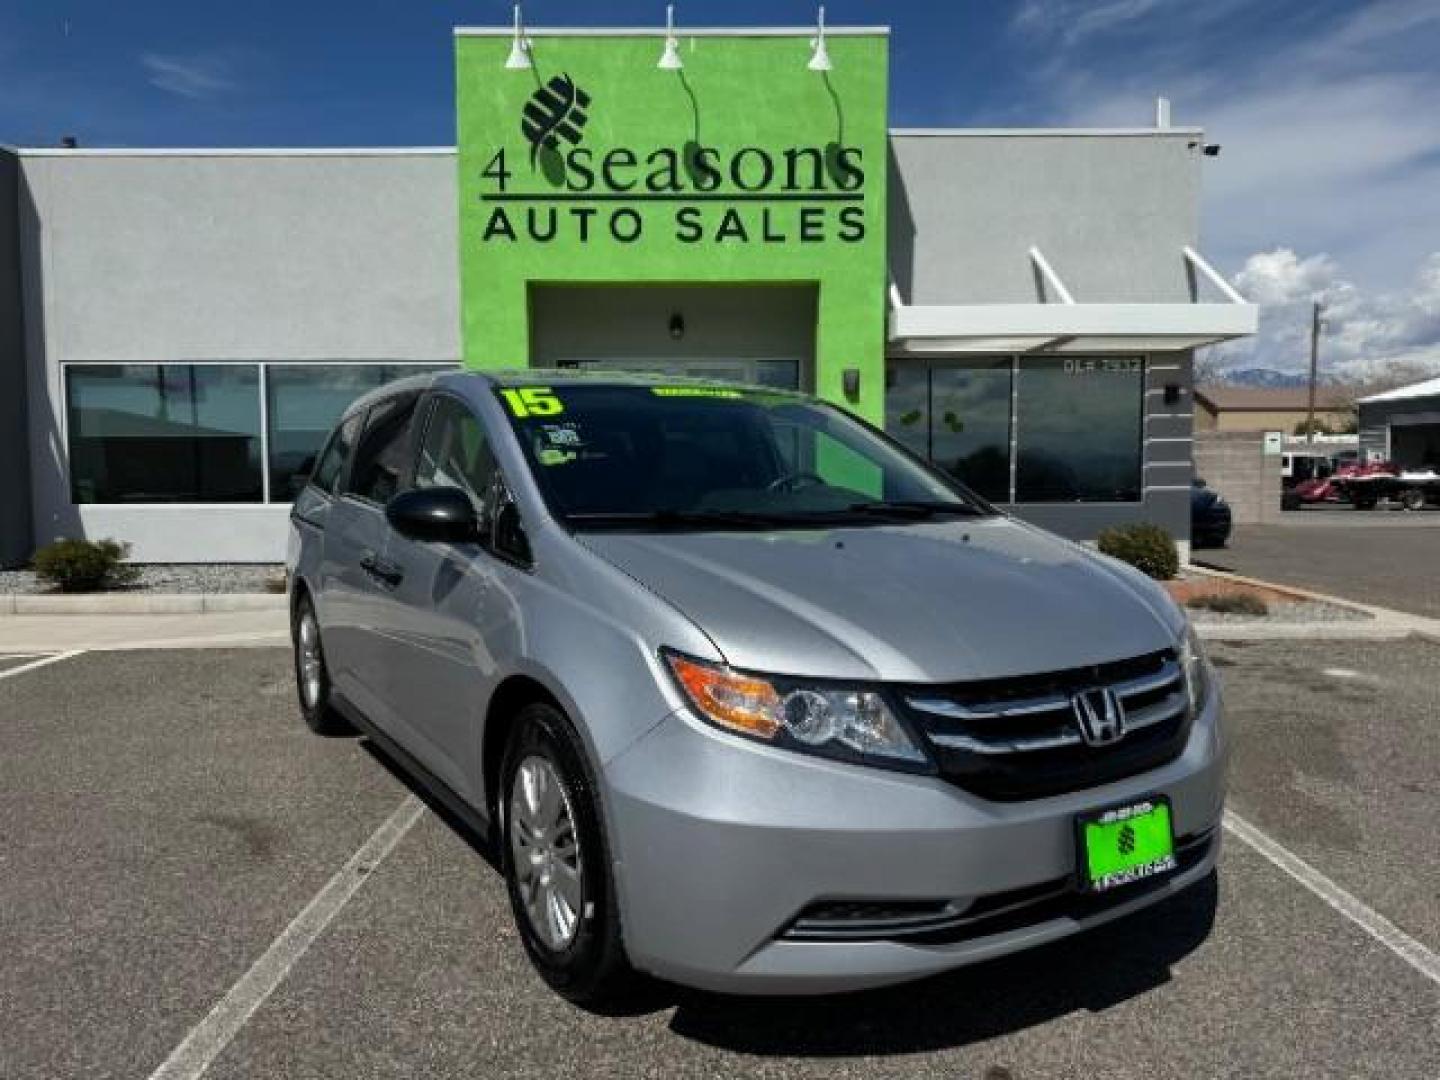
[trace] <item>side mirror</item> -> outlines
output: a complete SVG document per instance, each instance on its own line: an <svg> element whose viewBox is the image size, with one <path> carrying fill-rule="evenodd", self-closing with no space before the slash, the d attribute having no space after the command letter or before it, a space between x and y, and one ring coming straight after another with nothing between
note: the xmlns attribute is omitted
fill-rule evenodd
<svg viewBox="0 0 1440 1080"><path fill-rule="evenodd" d="M479 519L470 497L458 487L434 487L408 491L394 497L386 504L385 513L389 524L403 535L418 541L463 543L478 541L480 533Z"/></svg>

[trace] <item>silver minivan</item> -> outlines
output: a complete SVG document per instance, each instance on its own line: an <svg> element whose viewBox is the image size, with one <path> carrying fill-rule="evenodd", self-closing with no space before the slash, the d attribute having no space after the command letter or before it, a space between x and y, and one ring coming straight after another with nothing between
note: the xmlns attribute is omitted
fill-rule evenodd
<svg viewBox="0 0 1440 1080"><path fill-rule="evenodd" d="M637 971L720 992L823 993L904 981L1052 940L1153 904L1208 876L1216 863L1228 751L1218 685L1185 616L1160 587L1129 567L1003 514L848 413L796 392L663 377L532 370L508 374L447 373L402 380L357 401L336 426L293 508L289 555L296 671L303 717L316 732L364 731L424 786L495 842L524 948L549 985L577 1002L617 994Z"/></svg>

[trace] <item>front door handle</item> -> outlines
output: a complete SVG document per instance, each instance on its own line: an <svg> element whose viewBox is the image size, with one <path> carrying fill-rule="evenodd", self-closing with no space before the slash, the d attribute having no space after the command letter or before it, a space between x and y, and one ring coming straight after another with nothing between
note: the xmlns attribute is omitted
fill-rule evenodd
<svg viewBox="0 0 1440 1080"><path fill-rule="evenodd" d="M403 581L404 571L398 564L377 556L372 552L368 552L360 559L360 566L367 574L393 589Z"/></svg>

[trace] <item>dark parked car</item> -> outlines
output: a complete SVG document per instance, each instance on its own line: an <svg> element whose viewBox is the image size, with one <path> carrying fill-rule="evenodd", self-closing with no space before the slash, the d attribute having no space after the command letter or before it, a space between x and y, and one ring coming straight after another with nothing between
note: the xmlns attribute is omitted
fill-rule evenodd
<svg viewBox="0 0 1440 1080"><path fill-rule="evenodd" d="M1232 526L1232 513L1230 507L1220 495L1207 487L1204 480L1196 479L1193 483L1191 494L1191 542L1193 548L1210 547L1224 547L1228 541Z"/></svg>

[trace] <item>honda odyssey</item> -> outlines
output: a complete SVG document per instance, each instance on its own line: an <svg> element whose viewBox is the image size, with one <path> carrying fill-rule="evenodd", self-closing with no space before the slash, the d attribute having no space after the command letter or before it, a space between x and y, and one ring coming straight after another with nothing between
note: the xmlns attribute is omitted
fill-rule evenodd
<svg viewBox="0 0 1440 1080"><path fill-rule="evenodd" d="M288 559L296 672L303 718L316 732L365 731L425 787L495 841L521 940L550 986L577 1002L612 995L635 970L713 991L827 993L911 979L1049 941L1151 905L1206 877L1216 863L1228 748L1218 685L1185 616L1158 585L1127 566L1005 515L849 413L796 392L663 377L532 370L508 374L447 373L406 379L362 397L339 421L293 509Z"/></svg>

